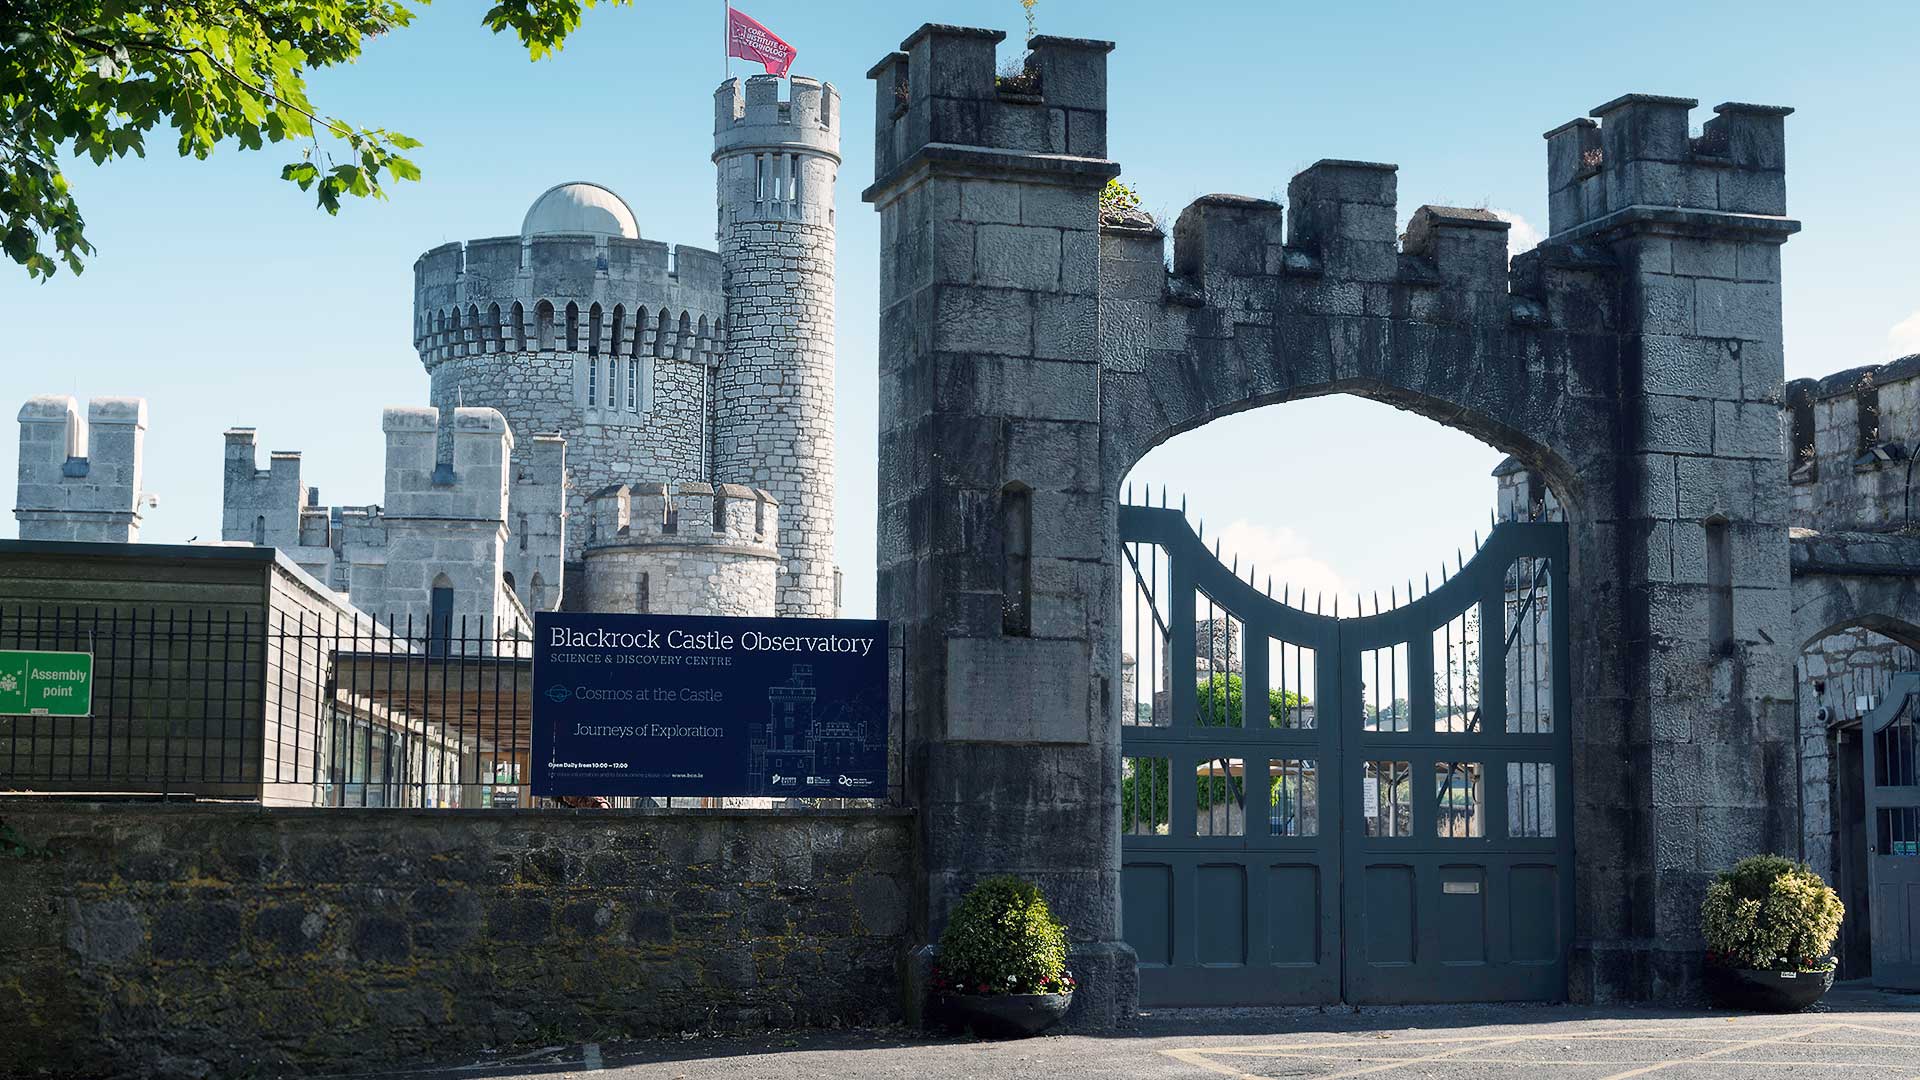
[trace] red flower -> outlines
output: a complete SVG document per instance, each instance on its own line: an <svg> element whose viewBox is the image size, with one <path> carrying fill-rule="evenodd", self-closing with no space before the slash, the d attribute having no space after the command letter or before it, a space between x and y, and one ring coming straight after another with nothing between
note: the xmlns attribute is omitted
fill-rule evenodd
<svg viewBox="0 0 1920 1080"><path fill-rule="evenodd" d="M978 992L983 993L989 993L989 987L983 983L977 987Z"/></svg>

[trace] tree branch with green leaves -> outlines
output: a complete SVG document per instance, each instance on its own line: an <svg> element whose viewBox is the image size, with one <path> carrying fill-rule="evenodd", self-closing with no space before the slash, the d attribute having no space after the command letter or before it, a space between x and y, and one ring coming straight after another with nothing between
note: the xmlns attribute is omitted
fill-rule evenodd
<svg viewBox="0 0 1920 1080"><path fill-rule="evenodd" d="M354 62L371 39L408 27L421 0L22 0L0 0L0 245L33 278L50 279L62 264L77 274L94 250L65 171L65 162L84 158L97 165L129 155L145 157L149 133L167 124L179 155L203 160L224 144L255 151L269 143L301 145L298 158L282 167L281 177L314 194L319 208L336 215L347 198L386 198L389 183L420 180L420 169L403 154L421 144L397 131L355 124L321 110L307 98L307 80L313 71ZM497 0L482 14L482 25L496 33L512 33L537 61L560 49L590 6L629 6L632 0Z"/></svg>

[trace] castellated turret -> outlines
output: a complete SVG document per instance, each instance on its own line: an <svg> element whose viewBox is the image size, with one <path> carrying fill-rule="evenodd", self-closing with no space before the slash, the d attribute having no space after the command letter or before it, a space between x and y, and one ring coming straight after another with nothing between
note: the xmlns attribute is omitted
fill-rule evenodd
<svg viewBox="0 0 1920 1080"><path fill-rule="evenodd" d="M738 485L625 483L609 486L593 495L585 545L586 596L590 610L642 613L688 613L741 616L772 616L780 561L775 539L779 534L779 505L770 493Z"/></svg>
<svg viewBox="0 0 1920 1080"><path fill-rule="evenodd" d="M152 501L142 492L143 446L148 414L145 399L132 397L100 397L91 399L84 420L75 399L61 394L30 398L19 411L20 437L15 511L20 539L131 543L138 541L143 508Z"/></svg>
<svg viewBox="0 0 1920 1080"><path fill-rule="evenodd" d="M780 503L778 615L833 616L838 612L833 561L835 466L834 192L840 160L840 100L834 86L803 77L792 77L790 100L781 101L778 78L756 75L744 84L729 78L716 92L715 150L720 258L725 271L726 353L718 372L713 479L769 491Z"/></svg>
<svg viewBox="0 0 1920 1080"><path fill-rule="evenodd" d="M557 435L566 439L567 516L584 521L587 495L635 476L698 482L710 478L714 379L724 341L721 261L713 251L643 239L631 209L612 190L575 181L550 188L528 209L519 234L444 245L426 252L415 264L414 340L431 380L431 402L444 412L461 406L497 408L513 429L513 465L526 468L542 450L537 435ZM533 595L535 567L521 567L515 577L518 596L527 607L557 607L558 575L538 570L551 598ZM518 532L523 513L530 528L542 528L513 485L508 518ZM582 557L584 530L565 530L564 563L577 567Z"/></svg>

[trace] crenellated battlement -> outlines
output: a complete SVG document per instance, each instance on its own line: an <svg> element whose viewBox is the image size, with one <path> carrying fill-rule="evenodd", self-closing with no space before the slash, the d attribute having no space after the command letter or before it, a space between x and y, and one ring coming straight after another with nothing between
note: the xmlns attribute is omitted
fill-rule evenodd
<svg viewBox="0 0 1920 1080"><path fill-rule="evenodd" d="M839 91L831 84L803 76L792 76L789 100L780 100L780 78L768 74L749 77L743 85L738 78L728 78L715 91L715 159L734 153L781 149L819 153L839 162L841 112Z"/></svg>
<svg viewBox="0 0 1920 1080"><path fill-rule="evenodd" d="M693 483L621 483L607 486L589 497L590 529L588 549L645 545L660 545L680 547L710 545L757 552L769 558L777 557L779 503L770 492L742 485Z"/></svg>
<svg viewBox="0 0 1920 1080"><path fill-rule="evenodd" d="M389 521L398 518L431 518L453 521L506 523L510 457L516 440L504 416L493 408L461 407L444 412L430 407L389 407L383 411L382 428L386 438L385 514Z"/></svg>
<svg viewBox="0 0 1920 1080"><path fill-rule="evenodd" d="M1675 208L1778 218L1786 213L1784 120L1792 108L1729 102L1717 106L1698 137L1690 134L1689 117L1697 99L1630 93L1594 108L1590 118L1578 118L1548 132L1549 233L1559 235L1635 207Z"/></svg>
<svg viewBox="0 0 1920 1080"><path fill-rule="evenodd" d="M1914 498L1913 459L1920 454L1920 353L1879 365L1850 368L1819 379L1797 379L1785 384L1789 430L1787 470L1792 494L1792 525L1824 531L1905 531L1920 521L1920 499Z"/></svg>
<svg viewBox="0 0 1920 1080"><path fill-rule="evenodd" d="M415 263L414 342L428 370L449 359L496 353L580 354L585 356L654 357L716 365L724 351L724 276L718 252L655 241L581 234L496 237L438 246L422 255Z"/></svg>
<svg viewBox="0 0 1920 1080"><path fill-rule="evenodd" d="M996 50L1006 36L1004 31L931 24L924 25L867 73L876 85L875 189L885 187L893 175L921 152L943 146L983 146L1009 151L1101 160L1107 156L1106 67L1113 42L1038 35L1029 41L1022 76L1004 80L997 75Z"/></svg>
<svg viewBox="0 0 1920 1080"><path fill-rule="evenodd" d="M90 399L84 418L75 399L65 395L31 397L19 411L20 437L15 512L21 539L71 540L124 543L137 541L144 509L155 501L142 490L144 437L147 424L146 399L134 397L97 397Z"/></svg>

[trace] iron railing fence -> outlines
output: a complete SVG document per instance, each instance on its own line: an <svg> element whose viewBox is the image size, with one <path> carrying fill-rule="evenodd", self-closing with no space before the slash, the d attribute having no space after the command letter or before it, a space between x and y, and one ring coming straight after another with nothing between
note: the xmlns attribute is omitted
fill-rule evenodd
<svg viewBox="0 0 1920 1080"><path fill-rule="evenodd" d="M516 808L536 805L530 789L532 646L520 624L481 620L377 620L348 613L69 606L0 605L0 650L77 651L94 655L89 716L0 716L0 792L54 792L170 796L257 801L271 805L442 808ZM715 800L673 799L673 806L721 805ZM643 799L611 799L608 805L648 804Z"/></svg>

